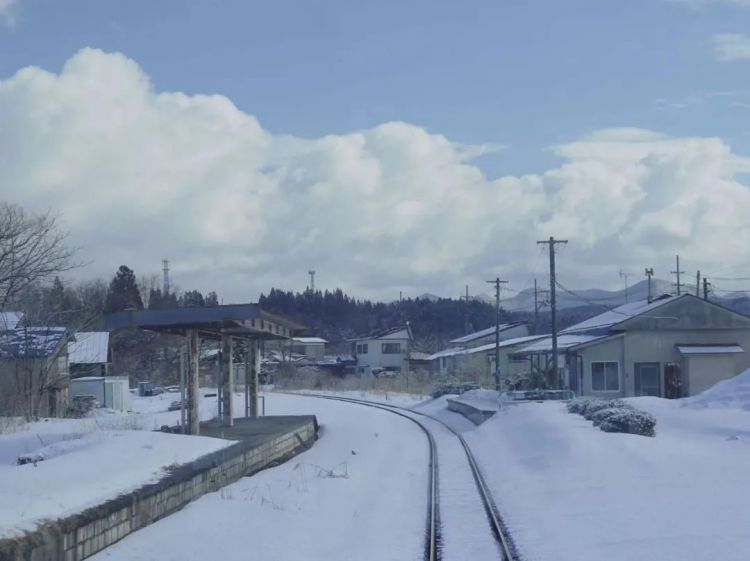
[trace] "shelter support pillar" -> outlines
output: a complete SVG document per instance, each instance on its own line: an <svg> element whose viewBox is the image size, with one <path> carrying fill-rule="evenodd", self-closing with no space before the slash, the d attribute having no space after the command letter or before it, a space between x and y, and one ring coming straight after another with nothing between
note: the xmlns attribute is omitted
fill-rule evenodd
<svg viewBox="0 0 750 561"><path fill-rule="evenodd" d="M222 381L221 385L222 389L221 396L222 404L221 411L222 415L221 419L223 426L233 426L234 411L233 404L234 385L233 366L233 339L230 335L222 334L221 347L221 375Z"/></svg>
<svg viewBox="0 0 750 561"><path fill-rule="evenodd" d="M249 408L248 416L254 418L258 418L258 392L259 388L258 371L258 341L252 338L249 342L247 383L249 390L248 394Z"/></svg>
<svg viewBox="0 0 750 561"><path fill-rule="evenodd" d="M198 435L200 430L200 418L199 405L200 401L199 388L199 356L200 340L197 330L191 329L186 332L187 340L187 360L188 364L187 373L187 420L188 434Z"/></svg>

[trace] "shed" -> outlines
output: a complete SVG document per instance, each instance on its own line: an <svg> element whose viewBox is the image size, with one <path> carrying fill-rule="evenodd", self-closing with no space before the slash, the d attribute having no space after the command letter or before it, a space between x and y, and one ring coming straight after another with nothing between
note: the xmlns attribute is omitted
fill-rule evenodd
<svg viewBox="0 0 750 561"><path fill-rule="evenodd" d="M109 344L109 332L78 332L68 344L68 352L71 377L76 378L87 376L107 376L111 362L111 352Z"/></svg>

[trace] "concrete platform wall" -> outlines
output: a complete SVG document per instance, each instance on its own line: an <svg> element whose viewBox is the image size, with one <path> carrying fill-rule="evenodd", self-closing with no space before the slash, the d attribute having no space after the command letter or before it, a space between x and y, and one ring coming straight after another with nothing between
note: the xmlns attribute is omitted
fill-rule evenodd
<svg viewBox="0 0 750 561"><path fill-rule="evenodd" d="M36 530L18 538L0 540L0 561L81 561L135 531L177 511L190 502L207 493L215 491L243 477L280 463L308 448L314 443L318 431L315 417L303 417L300 423L259 443L251 441L240 441L224 449L202 457L191 463L179 467L157 483L150 484L72 516L43 524Z"/></svg>

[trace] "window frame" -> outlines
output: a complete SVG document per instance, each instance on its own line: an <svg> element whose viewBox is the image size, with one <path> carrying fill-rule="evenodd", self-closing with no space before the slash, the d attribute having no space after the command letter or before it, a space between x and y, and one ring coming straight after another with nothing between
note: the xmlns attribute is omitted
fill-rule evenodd
<svg viewBox="0 0 750 561"><path fill-rule="evenodd" d="M622 391L621 371L619 360L598 360L596 361L590 361L591 389L592 392L605 393L618 393ZM611 389L607 387L607 376L606 365L602 371L603 377L603 389L595 389L594 378L594 366L599 364L605 365L610 364L615 364L617 373L617 389Z"/></svg>
<svg viewBox="0 0 750 561"><path fill-rule="evenodd" d="M400 342L381 342L381 354L390 354L388 355L397 354L402 354L402 348ZM389 347L397 349L394 351L387 351L385 347Z"/></svg>

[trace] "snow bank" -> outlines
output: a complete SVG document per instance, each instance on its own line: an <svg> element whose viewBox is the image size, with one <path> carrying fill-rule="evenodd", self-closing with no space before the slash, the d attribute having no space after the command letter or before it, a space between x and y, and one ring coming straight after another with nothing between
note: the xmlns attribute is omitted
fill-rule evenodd
<svg viewBox="0 0 750 561"><path fill-rule="evenodd" d="M698 409L711 408L727 408L742 409L750 412L750 369L749 369L729 379L719 382L710 388L697 395L683 400L682 407L686 407Z"/></svg>
<svg viewBox="0 0 750 561"><path fill-rule="evenodd" d="M462 403L465 403L483 411L496 411L499 407L499 396L497 391L491 390L469 390L456 397L451 397L452 400Z"/></svg>
<svg viewBox="0 0 750 561"><path fill-rule="evenodd" d="M177 464L182 464L231 444L223 439L168 434L145 431L103 431L77 435L62 433L55 436L56 441L42 445L44 438L38 441L38 447L25 453L45 458L37 464L10 465L6 462L0 466L0 537L6 537L18 530L31 529L41 520L72 514L148 483L156 481L163 475L165 468ZM0 436L0 449L5 449L8 438ZM19 443L28 449L31 441Z"/></svg>

